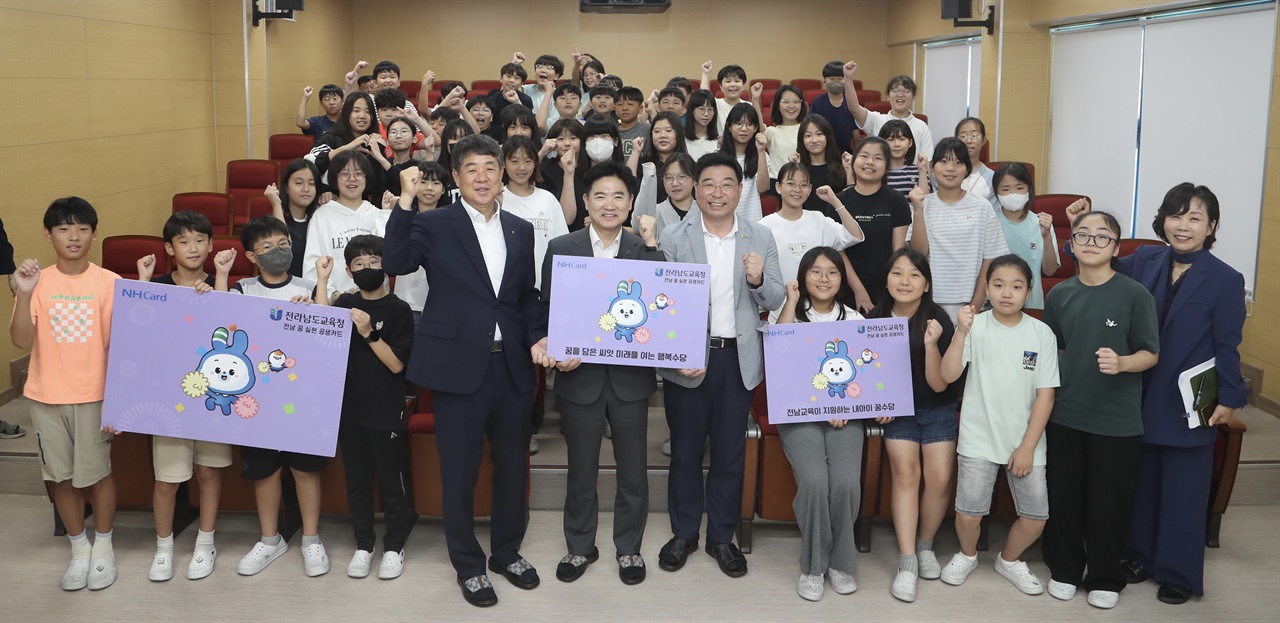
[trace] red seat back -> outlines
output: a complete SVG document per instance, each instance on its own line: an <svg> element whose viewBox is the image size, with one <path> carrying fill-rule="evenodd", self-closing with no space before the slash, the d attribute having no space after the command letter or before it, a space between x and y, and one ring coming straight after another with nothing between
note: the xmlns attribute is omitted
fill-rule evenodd
<svg viewBox="0 0 1280 623"><path fill-rule="evenodd" d="M1034 212L1050 214L1053 219L1053 229L1059 245L1065 242L1070 236L1070 224L1066 216L1066 209L1071 203L1086 196L1073 194L1046 194L1036 196L1033 208ZM1042 285L1046 296L1053 287L1075 275L1077 271L1076 264L1072 258L1062 253L1059 247L1060 268L1051 276L1042 278ZM998 163L987 163L994 168L998 168ZM1027 164L1029 173L1032 165Z"/></svg>
<svg viewBox="0 0 1280 623"><path fill-rule="evenodd" d="M792 79L789 84L798 88L802 91L815 90L820 90L824 89L823 81L815 79Z"/></svg>
<svg viewBox="0 0 1280 623"><path fill-rule="evenodd" d="M237 229L243 226L249 219L249 201L254 197L261 196L268 185L278 182L280 175L280 164L273 160L234 160L227 163L226 191L233 199L233 227Z"/></svg>
<svg viewBox="0 0 1280 623"><path fill-rule="evenodd" d="M767 216L778 211L780 207L780 201L777 196L770 194L761 194L761 198L762 216Z"/></svg>
<svg viewBox="0 0 1280 623"><path fill-rule="evenodd" d="M415 103L420 92L422 85L421 81L413 80L402 80L400 84L399 90L404 93L407 101L411 103Z"/></svg>
<svg viewBox="0 0 1280 623"><path fill-rule="evenodd" d="M165 251L164 240L159 236L137 235L118 235L105 238L102 242L102 267L128 279L138 279L136 261L147 255L156 255L156 263L153 273L156 277L170 272L171 259Z"/></svg>
<svg viewBox="0 0 1280 623"><path fill-rule="evenodd" d="M881 94L879 91L863 90L857 90L856 95L859 103L865 106L872 102L876 102L881 101Z"/></svg>
<svg viewBox="0 0 1280 623"><path fill-rule="evenodd" d="M272 208L269 200L264 196L257 196L251 198L249 202L249 220L262 216L268 216L272 214Z"/></svg>
<svg viewBox="0 0 1280 623"><path fill-rule="evenodd" d="M243 247L238 237L228 236L215 236L213 243L213 250L207 258L203 267L206 273L213 275L217 273L214 264L214 258L220 252L227 249L232 249L237 253L228 277L228 286L233 285L241 279L254 276L256 272L256 266L248 260Z"/></svg>
<svg viewBox="0 0 1280 623"><path fill-rule="evenodd" d="M813 102L819 96L826 93L825 89L808 89L804 91L804 98L808 106L812 106Z"/></svg>
<svg viewBox="0 0 1280 623"><path fill-rule="evenodd" d="M887 114L891 111L891 107L888 101L870 101L872 102L862 103L865 108L871 111Z"/></svg>
<svg viewBox="0 0 1280 623"><path fill-rule="evenodd" d="M282 169L294 160L306 156L314 145L314 138L310 136L297 134L277 134L269 137L268 158L278 163Z"/></svg>
<svg viewBox="0 0 1280 623"><path fill-rule="evenodd" d="M761 79L755 79L750 81L751 85L758 83L762 84L765 90L776 90L782 86L782 81L779 79L763 78Z"/></svg>
<svg viewBox="0 0 1280 623"><path fill-rule="evenodd" d="M205 192L176 193L172 199L172 212L187 210L197 212L208 218L213 226L214 235L230 235L232 231L232 220L233 200L231 196L225 193Z"/></svg>
<svg viewBox="0 0 1280 623"><path fill-rule="evenodd" d="M470 91L481 91L487 94L490 91L501 88L501 80L475 80L471 82Z"/></svg>

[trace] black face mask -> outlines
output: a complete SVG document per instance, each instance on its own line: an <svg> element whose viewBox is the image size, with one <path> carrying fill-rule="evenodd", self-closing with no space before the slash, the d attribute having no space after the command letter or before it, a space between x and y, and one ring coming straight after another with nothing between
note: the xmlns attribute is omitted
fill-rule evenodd
<svg viewBox="0 0 1280 623"><path fill-rule="evenodd" d="M352 276L356 285L360 290L368 292L376 290L383 285L385 278L385 273L383 269L379 268L366 268L352 272Z"/></svg>

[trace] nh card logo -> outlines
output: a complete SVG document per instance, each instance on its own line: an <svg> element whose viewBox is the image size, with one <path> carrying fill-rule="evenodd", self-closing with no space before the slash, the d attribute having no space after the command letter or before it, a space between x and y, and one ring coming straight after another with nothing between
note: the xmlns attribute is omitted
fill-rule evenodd
<svg viewBox="0 0 1280 623"><path fill-rule="evenodd" d="M1030 351L1024 351L1022 359L1022 365L1024 370L1029 371L1035 371L1038 358L1038 353Z"/></svg>
<svg viewBox="0 0 1280 623"><path fill-rule="evenodd" d="M664 268L660 267L659 267L655 269L655 276L660 277L664 276Z"/></svg>
<svg viewBox="0 0 1280 623"><path fill-rule="evenodd" d="M277 306L269 310L269 317L274 321L281 321L283 317L283 312L281 308Z"/></svg>

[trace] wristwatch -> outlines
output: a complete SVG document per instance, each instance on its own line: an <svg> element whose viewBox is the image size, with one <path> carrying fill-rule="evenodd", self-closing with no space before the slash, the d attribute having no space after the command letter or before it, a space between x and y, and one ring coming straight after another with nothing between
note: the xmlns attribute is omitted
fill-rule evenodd
<svg viewBox="0 0 1280 623"><path fill-rule="evenodd" d="M380 340L380 333L378 329L372 329L368 335L364 338L367 344L371 344Z"/></svg>

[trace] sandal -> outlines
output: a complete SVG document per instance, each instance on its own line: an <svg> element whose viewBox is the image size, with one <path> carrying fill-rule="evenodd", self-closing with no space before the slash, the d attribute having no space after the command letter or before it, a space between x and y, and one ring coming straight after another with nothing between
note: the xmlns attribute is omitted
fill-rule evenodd
<svg viewBox="0 0 1280 623"><path fill-rule="evenodd" d="M11 424L0 420L0 439L13 439L25 436L26 431L16 424Z"/></svg>

